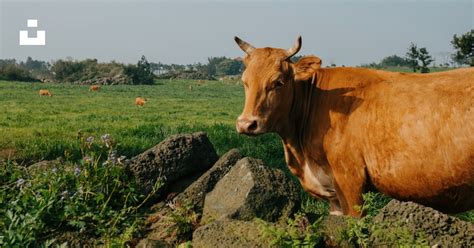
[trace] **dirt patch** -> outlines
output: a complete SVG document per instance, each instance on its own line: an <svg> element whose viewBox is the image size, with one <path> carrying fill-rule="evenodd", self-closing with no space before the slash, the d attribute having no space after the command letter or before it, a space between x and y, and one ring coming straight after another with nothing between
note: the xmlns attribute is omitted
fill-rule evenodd
<svg viewBox="0 0 474 248"><path fill-rule="evenodd" d="M3 160L14 159L17 152L17 150L13 148L0 148L0 161Z"/></svg>

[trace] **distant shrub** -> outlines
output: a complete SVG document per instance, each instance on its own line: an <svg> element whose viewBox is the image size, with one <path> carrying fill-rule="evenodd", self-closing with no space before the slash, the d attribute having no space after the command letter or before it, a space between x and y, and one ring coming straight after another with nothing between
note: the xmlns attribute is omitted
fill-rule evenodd
<svg viewBox="0 0 474 248"><path fill-rule="evenodd" d="M62 82L68 82L82 84L101 84L101 82L105 84L125 84L129 83L136 84L153 84L155 77L153 73L151 65L143 55L141 59L136 65L125 65L114 62L108 63L98 63L97 59L89 59L81 61L75 61L59 60L54 63L51 69L57 81Z"/></svg>
<svg viewBox="0 0 474 248"><path fill-rule="evenodd" d="M172 71L158 75L157 78L160 79L179 79L198 80L215 80L215 78L209 74L203 71L184 70L186 71Z"/></svg>
<svg viewBox="0 0 474 248"><path fill-rule="evenodd" d="M97 59L89 59L81 61L75 61L59 60L53 63L53 65L51 69L57 82L81 82L89 80L104 78L115 78L120 77L124 75L124 70L123 65L115 62L107 63L98 63Z"/></svg>
<svg viewBox="0 0 474 248"><path fill-rule="evenodd" d="M36 81L28 70L14 63L7 63L0 65L0 79L2 80L23 81Z"/></svg>
<svg viewBox="0 0 474 248"><path fill-rule="evenodd" d="M392 67L397 66L401 67L405 66L406 67L410 66L410 65L406 59L401 57L397 55L394 55L383 58L382 61L378 64L382 67Z"/></svg>
<svg viewBox="0 0 474 248"><path fill-rule="evenodd" d="M124 74L130 78L132 83L135 84L154 84L155 75L153 73L152 67L151 65L147 60L145 56L142 56L140 60L141 61L138 61L137 65L128 65L124 66Z"/></svg>
<svg viewBox="0 0 474 248"><path fill-rule="evenodd" d="M85 63L83 62L67 61L62 60L58 60L53 64L52 69L53 72L55 76L55 79L59 81L72 82L80 79L83 73L85 67Z"/></svg>

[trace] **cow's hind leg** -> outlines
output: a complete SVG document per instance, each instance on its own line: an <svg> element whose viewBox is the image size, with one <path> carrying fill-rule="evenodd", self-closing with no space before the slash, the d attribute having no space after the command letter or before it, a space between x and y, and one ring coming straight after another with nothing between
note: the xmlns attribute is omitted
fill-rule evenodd
<svg viewBox="0 0 474 248"><path fill-rule="evenodd" d="M339 202L339 199L336 197L337 198L329 199L330 209L330 215L336 215L338 216L343 215L343 212Z"/></svg>

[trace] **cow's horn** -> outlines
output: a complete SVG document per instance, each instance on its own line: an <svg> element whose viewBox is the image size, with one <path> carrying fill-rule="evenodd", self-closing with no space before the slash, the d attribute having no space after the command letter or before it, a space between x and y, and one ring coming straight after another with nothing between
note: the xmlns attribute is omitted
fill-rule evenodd
<svg viewBox="0 0 474 248"><path fill-rule="evenodd" d="M292 48L291 48L287 50L287 59L292 57L293 56L297 53L298 53L301 48L302 43L302 39L299 35L295 43Z"/></svg>
<svg viewBox="0 0 474 248"><path fill-rule="evenodd" d="M246 53L250 55L255 49L255 47L254 47L248 43L242 40L236 36L235 35L234 39L241 49Z"/></svg>

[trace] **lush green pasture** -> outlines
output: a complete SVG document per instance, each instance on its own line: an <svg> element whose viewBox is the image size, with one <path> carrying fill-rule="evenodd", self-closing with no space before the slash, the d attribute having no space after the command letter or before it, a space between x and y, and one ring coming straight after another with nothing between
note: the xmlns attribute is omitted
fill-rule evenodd
<svg viewBox="0 0 474 248"><path fill-rule="evenodd" d="M0 81L0 155L4 158L13 153L12 159L28 161L46 159L52 159L69 154L79 159L79 149L77 135L80 130L83 134L99 136L108 133L118 142L118 151L120 155L133 156L151 147L170 135L178 133L201 131L207 132L219 155L232 148L240 148L245 154L263 159L270 164L284 165L283 154L280 139L274 135L266 135L254 138L238 135L235 130L235 120L242 108L244 99L242 86L237 82L220 82L212 81L199 83L195 81L158 81L154 86L104 86L99 92L90 92L86 86L63 84L49 84L10 82ZM136 96L146 97L147 103L142 108L134 104ZM37 92L41 89L48 89L53 93L54 97L40 97Z"/></svg>
<svg viewBox="0 0 474 248"><path fill-rule="evenodd" d="M120 165L112 158L113 150L117 149L119 155L133 156L151 147L170 135L205 130L220 155L232 148L238 148L246 155L263 159L268 164L285 169L281 140L275 135L269 134L252 138L236 134L235 120L242 108L244 99L242 86L236 82L158 81L154 86L105 86L99 92L90 92L87 86L63 84L38 84L0 81L0 160L10 158L25 163L62 156L73 160L62 167L37 173L30 173L13 162L0 163L0 246L16 244L20 246L58 244L70 239L64 236L69 235L82 242L110 247L122 247L144 230L144 219L148 210L143 204L150 198L137 191L137 186ZM281 227L264 229L264 234L275 238L273 242L283 247L300 246L305 243L309 248L321 246L320 223L317 219L328 212L327 205L304 194L300 214ZM371 222L372 218L390 199L379 194L364 194L365 204L360 208L369 215L361 219L352 221L341 233L341 240L364 246L375 227ZM189 227L189 216L177 214L176 226ZM424 244L418 236L408 235L401 244ZM108 133L117 142L112 148L98 137ZM137 95L149 99L144 107L138 107L133 103ZM300 228L301 217L308 221L311 216L311 230ZM54 97L40 97L37 92L41 89L50 89ZM95 136L94 144L84 151L85 139L90 136ZM470 211L458 216L472 222L474 214Z"/></svg>

